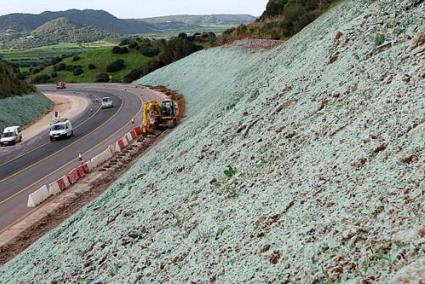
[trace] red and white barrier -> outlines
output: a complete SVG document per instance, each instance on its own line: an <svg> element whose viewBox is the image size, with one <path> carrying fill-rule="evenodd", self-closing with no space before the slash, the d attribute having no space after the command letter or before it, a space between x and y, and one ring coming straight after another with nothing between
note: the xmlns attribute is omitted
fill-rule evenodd
<svg viewBox="0 0 425 284"><path fill-rule="evenodd" d="M74 169L66 175L55 182L44 186L29 195L27 206L30 207L35 207L50 197L58 194L76 183L82 178L91 172L97 167L104 163L113 157L116 152L121 152L133 141L143 134L143 131L141 127L136 127L125 135L114 144L109 146L107 149L93 158L88 162L81 165Z"/></svg>
<svg viewBox="0 0 425 284"><path fill-rule="evenodd" d="M61 191L63 191L70 187L70 184L68 179L67 176L65 176L63 177L57 181L58 184Z"/></svg>
<svg viewBox="0 0 425 284"><path fill-rule="evenodd" d="M125 144L124 139L119 139L116 143L115 151L118 152L120 152L125 149L126 145Z"/></svg>
<svg viewBox="0 0 425 284"><path fill-rule="evenodd" d="M78 170L76 169L72 170L67 176L68 180L70 184L71 185L75 184L80 178L78 172Z"/></svg>
<svg viewBox="0 0 425 284"><path fill-rule="evenodd" d="M135 129L134 127L135 134L136 132L137 137L141 136L143 133L142 128L140 127L136 127Z"/></svg>

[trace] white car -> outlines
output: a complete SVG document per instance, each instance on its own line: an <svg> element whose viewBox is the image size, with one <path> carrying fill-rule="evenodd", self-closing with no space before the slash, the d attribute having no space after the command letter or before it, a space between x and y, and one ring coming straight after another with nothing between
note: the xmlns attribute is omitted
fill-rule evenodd
<svg viewBox="0 0 425 284"><path fill-rule="evenodd" d="M109 108L113 108L113 102L111 98L109 97L105 97L101 99L103 100L102 101L101 105L103 109Z"/></svg>
<svg viewBox="0 0 425 284"><path fill-rule="evenodd" d="M53 122L50 128L49 136L51 141L59 140L59 139L71 137L73 134L73 128L71 122L67 119L58 119Z"/></svg>
<svg viewBox="0 0 425 284"><path fill-rule="evenodd" d="M4 129L2 136L0 140L0 145L3 146L15 145L17 143L22 141L22 132L20 127L18 126L11 126L13 127L8 127Z"/></svg>

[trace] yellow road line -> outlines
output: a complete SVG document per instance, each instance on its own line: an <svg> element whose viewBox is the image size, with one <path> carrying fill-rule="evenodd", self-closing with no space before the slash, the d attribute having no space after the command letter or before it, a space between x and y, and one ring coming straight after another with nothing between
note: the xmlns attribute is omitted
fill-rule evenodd
<svg viewBox="0 0 425 284"><path fill-rule="evenodd" d="M26 170L27 170L37 165L55 155L60 153L69 148L78 142L79 142L85 137L89 135L106 124L119 114L123 106L124 105L121 105L118 111L111 117L106 121L96 128L82 136L77 139L77 140L56 152L50 155L23 169L9 176L1 181L2 182L11 178ZM35 182L23 190L20 191L11 196L6 199L1 201L0 204L1 205L5 202L9 200L23 191L25 191L27 188L32 186L38 182L43 179L43 178ZM58 170L61 169L74 161L76 159L73 159L62 167L58 169ZM54 173L53 171L54 174L57 170Z"/></svg>
<svg viewBox="0 0 425 284"><path fill-rule="evenodd" d="M10 197L0 202L0 205L4 204L7 201L11 199L21 193L27 190L35 184L61 170L69 164L73 162L75 160L72 160L72 161L64 165L56 170L52 173L47 176L46 176L21 190ZM136 96L139 100L141 104L141 106L138 113L129 121L123 126L113 134L106 138L104 141L106 141L113 137L117 132L119 132L130 124L132 119L136 118L141 113L143 106L144 101L143 100L140 96L136 95ZM26 214L12 223L7 226L7 227L0 231L0 235L6 231L13 226L40 208L35 208L31 210ZM87 151L85 152L89 152L93 150L98 146L96 145Z"/></svg>
<svg viewBox="0 0 425 284"><path fill-rule="evenodd" d="M8 164L13 162L24 156L29 154L49 144L49 142L47 142L29 151L22 154L17 157L13 158L13 159L6 162L2 164L0 164L0 168L1 167ZM96 112L92 114L92 115L82 122L75 127L74 129L78 129L79 128L89 120L95 116L101 109L101 105L96 111ZM0 179L0 182L6 179L4 178L2 179Z"/></svg>

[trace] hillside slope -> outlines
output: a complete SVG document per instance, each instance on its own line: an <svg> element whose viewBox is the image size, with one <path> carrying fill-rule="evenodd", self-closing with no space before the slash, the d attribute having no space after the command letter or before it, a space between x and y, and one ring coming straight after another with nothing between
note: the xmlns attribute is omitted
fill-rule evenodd
<svg viewBox="0 0 425 284"><path fill-rule="evenodd" d="M103 39L116 37L114 34L104 31L92 26L85 26L73 24L68 18L58 18L45 23L26 35L12 39L6 43L4 43L4 46L18 48L25 48L32 47L30 48L56 44L64 42L77 43L85 43L103 40Z"/></svg>
<svg viewBox="0 0 425 284"><path fill-rule="evenodd" d="M249 15L236 15L224 14L222 15L218 14L216 15L177 15L167 16L148 18L140 19L142 21L153 24L163 23L170 22L179 22L184 23L190 25L200 26L223 25L233 25L246 24L254 22L257 19L253 16Z"/></svg>
<svg viewBox="0 0 425 284"><path fill-rule="evenodd" d="M317 20L297 35L273 50L255 51L239 47L225 47L202 51L148 75L139 83L169 86L185 95L189 107L187 120L144 156L141 161L101 197L0 269L0 279L6 282L71 282L188 283L324 283L341 282L348 283L392 282L425 279L423 268L425 263L424 200L425 179L424 158L425 116L424 41L414 41L423 30L425 2L397 1L394 7L378 1L371 3L351 0L344 3ZM389 23L393 23L395 8L403 30L394 33ZM383 35L390 44L376 45L377 35Z"/></svg>
<svg viewBox="0 0 425 284"><path fill-rule="evenodd" d="M4 127L15 125L19 125L23 126L35 120L48 111L51 105L51 101L39 93L37 93L33 87L25 83L18 80L12 70L4 63L0 62L0 131L3 131Z"/></svg>

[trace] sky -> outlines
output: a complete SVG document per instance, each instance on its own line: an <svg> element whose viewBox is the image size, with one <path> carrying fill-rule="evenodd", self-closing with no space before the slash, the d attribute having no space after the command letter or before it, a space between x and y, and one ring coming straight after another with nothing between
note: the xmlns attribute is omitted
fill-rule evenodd
<svg viewBox="0 0 425 284"><path fill-rule="evenodd" d="M264 10L268 0L71 0L0 0L0 15L15 13L39 13L45 11L57 11L71 9L98 9L105 10L120 18L144 18L149 17L182 14L250 14L254 16L259 16Z"/></svg>

